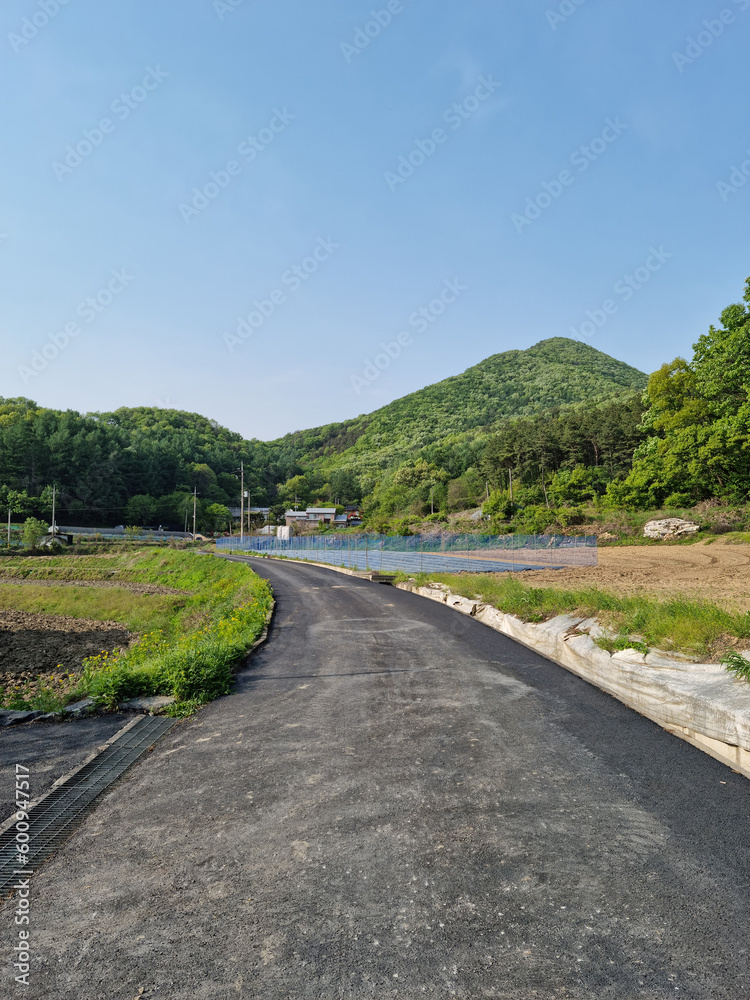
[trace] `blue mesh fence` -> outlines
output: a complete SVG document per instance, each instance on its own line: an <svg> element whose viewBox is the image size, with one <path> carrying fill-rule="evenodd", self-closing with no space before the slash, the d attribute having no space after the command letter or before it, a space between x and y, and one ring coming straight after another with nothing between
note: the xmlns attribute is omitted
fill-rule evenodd
<svg viewBox="0 0 750 1000"><path fill-rule="evenodd" d="M343 535L304 535L282 540L272 536L228 537L217 539L217 549L221 551L241 551L328 564L359 570L421 572L496 572L597 565L597 540L595 536L519 535L498 536L448 533L436 535L389 536L377 534L358 533Z"/></svg>

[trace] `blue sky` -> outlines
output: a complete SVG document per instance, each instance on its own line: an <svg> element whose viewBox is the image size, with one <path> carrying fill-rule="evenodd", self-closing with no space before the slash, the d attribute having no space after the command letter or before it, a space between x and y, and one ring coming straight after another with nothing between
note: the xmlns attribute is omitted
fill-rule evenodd
<svg viewBox="0 0 750 1000"><path fill-rule="evenodd" d="M573 336L646 371L683 354L728 303L738 301L750 269L749 1L525 0L523 4L450 0L315 0L18 0L0 12L3 153L0 255L3 295L0 396L29 396L47 406L90 411L137 405L164 406L200 412L247 436L264 438L357 415L503 351L525 348L549 336Z"/></svg>

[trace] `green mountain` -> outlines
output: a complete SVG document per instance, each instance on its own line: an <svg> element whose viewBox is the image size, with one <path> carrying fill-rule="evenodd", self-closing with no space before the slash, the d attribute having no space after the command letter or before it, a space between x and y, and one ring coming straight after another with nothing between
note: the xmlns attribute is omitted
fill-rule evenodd
<svg viewBox="0 0 750 1000"><path fill-rule="evenodd" d="M641 405L634 396L647 385L645 374L584 344L556 337L526 350L500 353L458 375L405 396L370 414L266 442L246 440L198 414L141 407L94 415L46 409L28 399L0 399L0 511L50 517L52 484L56 484L58 522L81 524L183 524L192 514L194 488L198 495L199 521L207 530L226 521L221 509L239 502L239 463L243 462L250 503L282 506L297 497L330 502L372 499L371 510L405 511L418 508L431 493L445 506L453 495L468 502L487 481L500 482L509 463L529 480L540 467L550 470L577 465L600 466L600 455L607 454L611 477L629 470Z"/></svg>
<svg viewBox="0 0 750 1000"><path fill-rule="evenodd" d="M310 466L326 471L343 467L359 475L388 468L425 450L428 456L458 447L463 450L473 442L484 439L510 417L525 416L568 404L589 403L647 387L648 375L585 344L566 338L549 338L525 350L515 350L496 354L457 375L402 397L369 414L343 422L287 435L269 444L269 448L304 468Z"/></svg>

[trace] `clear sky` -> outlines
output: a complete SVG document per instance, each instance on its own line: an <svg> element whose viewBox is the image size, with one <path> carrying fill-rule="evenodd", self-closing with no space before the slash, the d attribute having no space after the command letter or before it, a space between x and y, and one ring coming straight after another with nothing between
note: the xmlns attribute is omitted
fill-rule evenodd
<svg viewBox="0 0 750 1000"><path fill-rule="evenodd" d="M750 46L750 0L522 0L314 0L15 0L0 11L3 150L0 254L3 294L0 396L28 396L46 406L92 411L142 404L198 411L249 437L263 438L350 417L453 374L499 351L524 348L551 336L573 336L649 372L690 346L740 293L750 270Z"/></svg>

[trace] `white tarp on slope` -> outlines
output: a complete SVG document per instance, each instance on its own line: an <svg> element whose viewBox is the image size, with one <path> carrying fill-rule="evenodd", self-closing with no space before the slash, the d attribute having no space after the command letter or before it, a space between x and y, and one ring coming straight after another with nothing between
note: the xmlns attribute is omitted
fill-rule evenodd
<svg viewBox="0 0 750 1000"><path fill-rule="evenodd" d="M631 650L610 654L596 645L590 635L580 633L590 628L596 633L596 622L563 615L539 625L527 623L485 604L455 595L443 587L417 587L400 583L402 588L451 606L543 654L654 721L750 777L750 684L731 675L721 665L680 662L655 653L644 654Z"/></svg>

